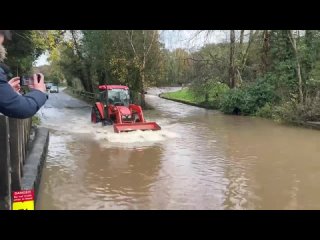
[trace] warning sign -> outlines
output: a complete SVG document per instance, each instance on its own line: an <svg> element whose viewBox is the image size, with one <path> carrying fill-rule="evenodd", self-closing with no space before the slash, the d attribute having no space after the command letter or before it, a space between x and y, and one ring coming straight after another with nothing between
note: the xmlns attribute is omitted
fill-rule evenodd
<svg viewBox="0 0 320 240"><path fill-rule="evenodd" d="M34 210L34 191L32 190L23 190L19 191L13 192L13 210Z"/></svg>

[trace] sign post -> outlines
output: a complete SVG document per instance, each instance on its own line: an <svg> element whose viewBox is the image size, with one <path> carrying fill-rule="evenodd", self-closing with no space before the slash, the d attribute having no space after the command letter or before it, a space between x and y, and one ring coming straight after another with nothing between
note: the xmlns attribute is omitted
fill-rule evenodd
<svg viewBox="0 0 320 240"><path fill-rule="evenodd" d="M22 191L17 191L13 192L13 201L12 210L35 210L34 207L34 191L32 190L20 190Z"/></svg>

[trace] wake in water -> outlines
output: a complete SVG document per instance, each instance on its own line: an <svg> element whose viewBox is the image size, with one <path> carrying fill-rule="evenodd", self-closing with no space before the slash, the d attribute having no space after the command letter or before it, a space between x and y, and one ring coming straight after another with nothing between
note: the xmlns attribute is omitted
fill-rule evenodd
<svg viewBox="0 0 320 240"><path fill-rule="evenodd" d="M158 142L165 141L169 139L178 137L178 135L170 129L170 126L162 127L162 129L158 131L136 131L119 133L115 133L112 126L103 127L100 125L93 125L94 131L94 135L95 139L101 143L101 145L105 146L124 145L129 146L133 145L146 146L152 145Z"/></svg>
<svg viewBox="0 0 320 240"><path fill-rule="evenodd" d="M141 146L151 146L159 142L178 137L178 136L174 131L174 124L165 119L156 120L162 129L158 131L135 131L131 132L115 133L112 126L104 126L100 123L94 124L90 122L90 115L86 109L68 109L66 108L62 109L58 112L51 108L43 109L41 116L42 120L42 126L53 130L57 133L64 135L72 133L73 134L79 134L87 136L85 137L90 137L99 142L102 147L109 147L120 146L124 147ZM155 119L148 118L148 121L155 121Z"/></svg>

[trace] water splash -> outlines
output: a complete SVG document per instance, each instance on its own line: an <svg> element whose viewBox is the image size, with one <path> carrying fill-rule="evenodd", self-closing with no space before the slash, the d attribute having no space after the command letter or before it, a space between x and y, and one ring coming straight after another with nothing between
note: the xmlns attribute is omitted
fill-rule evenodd
<svg viewBox="0 0 320 240"><path fill-rule="evenodd" d="M150 146L162 141L165 141L172 138L177 138L178 134L174 132L174 127L175 123L172 123L166 119L162 119L157 123L163 128L159 131L137 131L131 132L115 133L112 126L102 126L102 124L94 124L90 122L90 116L85 109L62 109L58 112L50 108L48 108L43 111L44 117L42 117L42 126L46 127L61 135L70 134L78 134L85 135L99 142L101 146L106 147L121 146L123 147L135 145L142 146ZM155 121L152 117L148 121Z"/></svg>
<svg viewBox="0 0 320 240"><path fill-rule="evenodd" d="M109 127L101 127L95 128L95 138L98 140L105 140L109 142L116 143L126 143L143 142L165 141L168 138L174 138L178 135L174 133L164 129L157 131L139 131L141 130L136 131L119 133L115 133L112 126L107 126Z"/></svg>

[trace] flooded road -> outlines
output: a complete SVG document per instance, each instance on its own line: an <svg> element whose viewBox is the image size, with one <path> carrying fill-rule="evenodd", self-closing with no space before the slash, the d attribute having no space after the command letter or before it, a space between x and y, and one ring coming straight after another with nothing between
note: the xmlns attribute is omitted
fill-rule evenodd
<svg viewBox="0 0 320 240"><path fill-rule="evenodd" d="M157 95L161 90L152 88L146 98L148 103L153 106L154 110L145 111L146 120L157 122L163 129L159 132L134 132L119 134L113 133L112 127L103 127L99 124L95 125L90 122L91 107L87 104L71 97L62 92L50 95L50 99L40 111L43 126L48 127L51 133L48 157L43 173L37 209L44 209L320 209L320 131L279 125L269 120L254 118L224 115L216 111L199 108L161 99Z"/></svg>

